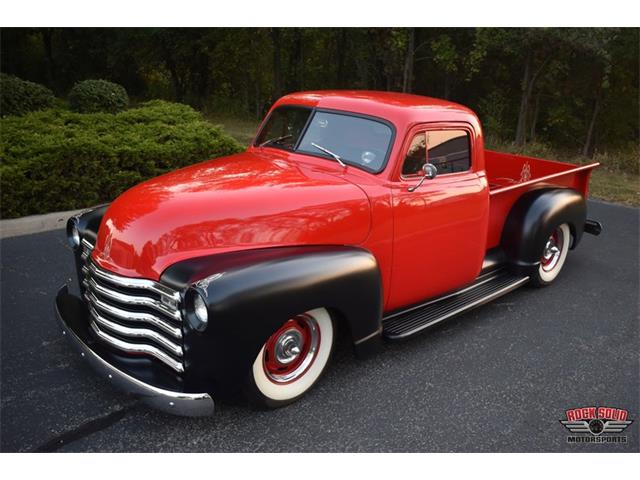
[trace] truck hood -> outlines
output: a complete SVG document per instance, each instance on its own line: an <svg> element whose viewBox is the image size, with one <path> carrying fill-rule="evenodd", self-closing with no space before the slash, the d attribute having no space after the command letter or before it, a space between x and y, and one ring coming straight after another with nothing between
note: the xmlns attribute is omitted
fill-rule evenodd
<svg viewBox="0 0 640 480"><path fill-rule="evenodd" d="M103 268L125 276L148 278L158 280L165 269L176 262L193 257L236 250L290 245L359 244L367 238L370 227L370 210L368 198L361 189L340 176L296 160L294 154L272 152L260 153L247 152L209 161L172 172L145 182L125 192L110 205L102 220L92 258Z"/></svg>

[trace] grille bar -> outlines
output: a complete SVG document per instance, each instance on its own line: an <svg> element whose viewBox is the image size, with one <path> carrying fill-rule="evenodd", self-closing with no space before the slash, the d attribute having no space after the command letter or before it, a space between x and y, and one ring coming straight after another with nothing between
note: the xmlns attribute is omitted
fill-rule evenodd
<svg viewBox="0 0 640 480"><path fill-rule="evenodd" d="M125 277L103 270L91 260L93 245L83 238L81 256L81 280L84 298L88 305L90 316L90 327L99 342L126 353L150 355L179 373L184 372L182 338L182 317L179 309L180 293L153 280Z"/></svg>
<svg viewBox="0 0 640 480"><path fill-rule="evenodd" d="M163 330L178 339L182 337L182 333L180 328L174 327L154 315L143 312L138 312L123 310L99 299L91 292L87 292L86 297L90 304L91 305L104 312L122 320L140 323L147 323L155 326Z"/></svg>
<svg viewBox="0 0 640 480"><path fill-rule="evenodd" d="M88 267L91 274L107 282L119 287L145 290L165 296L177 303L180 299L179 293L168 288L152 280L126 277L115 275L98 268L95 264L89 262Z"/></svg>
<svg viewBox="0 0 640 480"><path fill-rule="evenodd" d="M176 310L171 310L156 300L149 297L141 296L136 296L127 294L123 294L111 289L105 287L97 283L93 278L89 277L86 283L89 289L115 302L123 304L138 306L147 306L163 314L168 316L178 322L181 322L181 314Z"/></svg>
<svg viewBox="0 0 640 480"><path fill-rule="evenodd" d="M99 326L104 327L122 336L130 337L136 339L151 339L162 345L164 347L177 357L182 357L183 354L181 346L167 339L167 338L153 330L141 328L133 328L127 327L112 321L102 316L91 306L89 307L90 313L94 320Z"/></svg>
<svg viewBox="0 0 640 480"><path fill-rule="evenodd" d="M135 343L129 343L112 336L100 329L93 319L90 325L95 334L104 342L118 349L127 353L140 353L147 354L158 359L180 373L184 373L184 368L182 362L176 360L161 350L151 345Z"/></svg>

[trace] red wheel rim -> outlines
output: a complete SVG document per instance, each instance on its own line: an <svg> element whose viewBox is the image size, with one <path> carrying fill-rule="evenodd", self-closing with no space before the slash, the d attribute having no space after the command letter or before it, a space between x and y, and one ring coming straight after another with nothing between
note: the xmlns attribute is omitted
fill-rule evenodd
<svg viewBox="0 0 640 480"><path fill-rule="evenodd" d="M320 330L317 322L311 315L303 314L286 321L265 343L263 358L263 370L271 382L278 384L286 384L291 383L299 379L308 371L316 357L320 343Z"/></svg>
<svg viewBox="0 0 640 480"><path fill-rule="evenodd" d="M543 253L540 260L542 269L546 272L549 272L558 266L564 243L564 236L561 229L557 228L548 239L543 250Z"/></svg>

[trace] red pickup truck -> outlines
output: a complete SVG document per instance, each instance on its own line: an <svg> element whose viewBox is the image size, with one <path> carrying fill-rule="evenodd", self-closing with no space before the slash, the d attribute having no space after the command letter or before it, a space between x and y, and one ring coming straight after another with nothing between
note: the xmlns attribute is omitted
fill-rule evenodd
<svg viewBox="0 0 640 480"><path fill-rule="evenodd" d="M585 231L597 235L603 227L586 216L586 200L590 172L597 164L581 166L484 150L480 121L471 110L455 103L419 96L386 92L328 91L288 94L273 105L253 142L244 153L208 161L151 179L125 192L116 201L69 219L67 231L77 267L79 296L63 286L56 297L56 312L66 336L104 378L162 410L183 415L212 414L215 400L235 399L240 391L259 406L278 407L296 400L315 384L330 359L337 324L344 323L358 355L374 351L382 339L400 340L527 284L542 286L552 283Z"/></svg>

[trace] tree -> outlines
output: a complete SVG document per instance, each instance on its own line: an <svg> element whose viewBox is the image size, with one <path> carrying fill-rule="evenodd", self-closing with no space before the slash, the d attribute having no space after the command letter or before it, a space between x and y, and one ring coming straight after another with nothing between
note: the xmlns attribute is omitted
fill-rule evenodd
<svg viewBox="0 0 640 480"><path fill-rule="evenodd" d="M403 82L402 91L406 93L407 92L412 92L413 78L414 58L415 54L415 28L409 28L408 35L408 40L407 44L404 68L403 77Z"/></svg>
<svg viewBox="0 0 640 480"><path fill-rule="evenodd" d="M281 97L284 89L283 86L282 56L282 52L281 29L276 27L271 29L271 36L273 47L273 65L274 95L276 98Z"/></svg>
<svg viewBox="0 0 640 480"><path fill-rule="evenodd" d="M278 96L294 90L344 88L390 90L447 98L469 106L479 114L488 136L514 140L517 145L535 141L588 156L607 149L636 148L639 140L639 29L581 28L224 28L136 28L132 29L66 28L9 28L0 30L0 71L46 85L63 98L75 82L87 79L106 79L123 85L135 101L159 97L188 103L204 111L260 117Z"/></svg>
<svg viewBox="0 0 640 480"><path fill-rule="evenodd" d="M589 45L589 57L593 60L594 66L594 93L593 106L582 150L582 156L592 157L595 150L595 132L598 118L610 84L610 78L612 66L612 58L610 50L611 43L614 41L618 33L618 30L606 30L602 29L597 31L597 35L591 37L592 41Z"/></svg>

